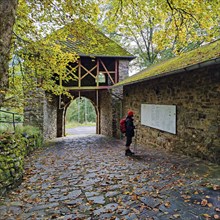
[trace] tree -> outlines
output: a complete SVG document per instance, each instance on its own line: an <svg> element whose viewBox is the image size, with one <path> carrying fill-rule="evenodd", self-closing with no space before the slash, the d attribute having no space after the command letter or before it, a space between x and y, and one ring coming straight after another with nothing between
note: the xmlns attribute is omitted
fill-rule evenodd
<svg viewBox="0 0 220 220"><path fill-rule="evenodd" d="M162 57L171 56L183 52L191 42L190 47L196 46L204 42L209 42L218 37L219 29L219 6L218 1L198 0L199 1L184 0L180 1L168 0L104 0L100 2L93 0L20 0L18 6L16 0L2 0L0 3L1 22L0 23L0 54L1 58L0 65L0 106L2 103L4 90L8 83L8 73L7 69L10 56L9 52L12 47L11 53L20 58L20 70L22 78L25 82L26 88L31 89L38 86L55 94L67 93L64 88L57 83L58 78L69 80L69 76L66 72L66 66L70 60L74 62L78 58L76 54L69 53L61 48L57 41L63 41L71 31L68 25L76 18L95 24L98 16L105 27L108 33L112 33L124 42L129 42L123 45L123 46L129 49L131 44L131 51L138 55L140 67L146 66L159 61ZM17 8L16 21L12 32L15 16L15 9ZM12 33L13 33L13 45L11 39ZM95 36L91 36L91 40L94 40ZM57 34L60 27L62 31ZM84 27L78 27L79 30ZM64 30L64 26L68 27Z"/></svg>
<svg viewBox="0 0 220 220"><path fill-rule="evenodd" d="M11 1L5 0L1 0L0 3L0 108L2 104L5 94L5 90L8 86L8 65L10 58L10 52L12 37L12 31L15 20L15 13L17 6L17 0L9 0Z"/></svg>
<svg viewBox="0 0 220 220"><path fill-rule="evenodd" d="M65 39L68 34L68 30L59 32L59 36L54 32L72 22L74 18L82 18L91 21L95 20L98 12L98 8L95 1L61 0L47 0L43 1L39 0L20 0L19 3L15 0L10 1L6 0L2 0L0 3L0 11L1 15L0 26L0 54L1 58L0 65L0 105L2 105L6 89L8 86L8 66L10 58L10 53L19 58L20 62L19 65L22 78L25 82L26 88L31 89L38 86L43 87L44 90L48 90L54 92L55 94L68 93L63 87L56 84L57 80L52 76L58 72L60 76L68 80L68 76L66 74L66 66L71 59L72 63L77 57L77 55L63 50L57 42ZM17 12L15 21L15 11ZM15 22L14 29L13 27L14 21ZM13 45L12 42L12 36L13 38Z"/></svg>
<svg viewBox="0 0 220 220"><path fill-rule="evenodd" d="M122 42L124 47L129 48L127 49L139 58L136 60L141 68L151 65L151 64L176 55L199 46L204 43L212 41L219 38L219 17L218 15L220 7L217 1L198 1L184 0L180 1L168 0L159 0L155 1L151 0L145 1L147 0L106 0L105 2L108 6L103 7L101 11L105 19L102 18L100 23L104 25L105 31L113 34L109 35Z"/></svg>
<svg viewBox="0 0 220 220"><path fill-rule="evenodd" d="M86 98L82 97L80 98L78 98L73 101L68 108L67 111L66 117L67 123L76 122L82 123L89 122L96 122L96 113L94 107L91 102L91 101Z"/></svg>

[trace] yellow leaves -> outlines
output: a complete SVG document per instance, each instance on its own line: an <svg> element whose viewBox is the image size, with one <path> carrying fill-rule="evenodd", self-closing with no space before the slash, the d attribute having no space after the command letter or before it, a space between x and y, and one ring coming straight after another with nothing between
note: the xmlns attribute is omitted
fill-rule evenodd
<svg viewBox="0 0 220 220"><path fill-rule="evenodd" d="M126 191L122 193L125 195L129 195L133 194L129 191Z"/></svg>
<svg viewBox="0 0 220 220"><path fill-rule="evenodd" d="M218 220L220 219L220 215L216 214L213 215L213 217L206 213L201 215L204 217L205 217L206 220L208 220L212 219L214 218L214 219Z"/></svg>
<svg viewBox="0 0 220 220"><path fill-rule="evenodd" d="M208 203L207 205L209 208L213 207L213 204L212 203Z"/></svg>
<svg viewBox="0 0 220 220"><path fill-rule="evenodd" d="M205 207L206 206L210 208L213 207L213 204L209 202L208 203L208 198L209 198L207 195L205 199L202 199L201 204L201 206Z"/></svg>
<svg viewBox="0 0 220 220"><path fill-rule="evenodd" d="M206 220L212 219L210 218L212 217L208 214L202 214L203 218L204 216Z"/></svg>
<svg viewBox="0 0 220 220"><path fill-rule="evenodd" d="M190 195L183 195L180 197L184 198L184 202L189 202L191 197Z"/></svg>

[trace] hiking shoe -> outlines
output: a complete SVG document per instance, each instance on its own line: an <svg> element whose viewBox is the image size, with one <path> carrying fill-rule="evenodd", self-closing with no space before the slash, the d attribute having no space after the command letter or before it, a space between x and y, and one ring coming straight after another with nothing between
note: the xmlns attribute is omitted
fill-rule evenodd
<svg viewBox="0 0 220 220"><path fill-rule="evenodd" d="M132 153L130 149L129 149L125 151L125 156L130 156L134 155L133 151Z"/></svg>

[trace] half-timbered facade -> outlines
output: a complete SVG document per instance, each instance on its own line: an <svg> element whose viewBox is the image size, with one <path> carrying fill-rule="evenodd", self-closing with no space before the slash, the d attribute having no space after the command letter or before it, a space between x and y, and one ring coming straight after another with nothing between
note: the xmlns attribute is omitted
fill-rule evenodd
<svg viewBox="0 0 220 220"><path fill-rule="evenodd" d="M116 43L108 38L92 26L80 20L76 20L73 24L67 26L70 33L65 41L60 42L65 48L69 52L77 53L78 57L77 61L68 63L67 68L68 80L60 79L58 83L66 88L74 98L86 97L92 102L95 108L97 117L96 129L96 133L112 136L119 136L116 126L116 121L118 121L121 116L120 114L122 90L116 88L113 92L109 90L113 85L128 77L128 71L129 63L134 57L120 46ZM26 115L25 120L28 124L35 124L42 129L45 139L56 137L61 137L65 135L65 119L66 111L71 101L67 96L52 96L52 102L46 97L52 94L45 94L44 100L39 112L40 116L31 118L29 113L33 114L32 110L27 108L25 114Z"/></svg>

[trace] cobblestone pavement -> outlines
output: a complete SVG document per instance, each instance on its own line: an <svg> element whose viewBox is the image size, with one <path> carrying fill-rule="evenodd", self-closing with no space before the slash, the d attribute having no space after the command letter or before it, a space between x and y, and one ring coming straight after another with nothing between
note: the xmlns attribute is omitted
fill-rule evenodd
<svg viewBox="0 0 220 220"><path fill-rule="evenodd" d="M220 167L197 159L191 159L185 156L173 155L154 149L149 149L138 147L137 156L133 157L125 157L123 143L124 142L99 135L91 135L93 136L69 137L57 139L48 147L33 153L25 164L25 172L22 184L14 190L9 192L6 197L0 200L0 219L14 220L37 219L62 219L69 220L74 219L78 220L83 219L93 220L106 219L110 220L123 219L129 220L140 219L155 219L153 220L181 219L185 220L190 219L219 219L220 213L220 196L219 185Z"/></svg>

